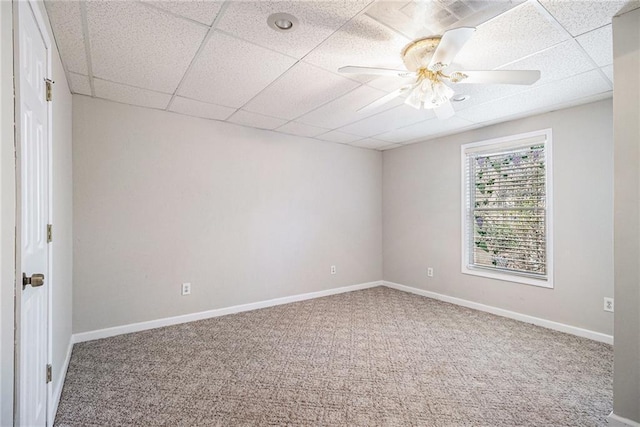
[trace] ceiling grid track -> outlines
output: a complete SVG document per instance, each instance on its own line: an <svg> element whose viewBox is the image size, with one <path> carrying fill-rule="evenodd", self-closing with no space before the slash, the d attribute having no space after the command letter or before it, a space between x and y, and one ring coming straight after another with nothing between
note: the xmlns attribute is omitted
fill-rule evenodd
<svg viewBox="0 0 640 427"><path fill-rule="evenodd" d="M89 35L88 22L87 15L86 2L80 0L79 4L81 16L82 31L83 33L86 58L87 66L87 70L91 92L91 96L95 97L96 96L95 92L93 71L91 53L91 47Z"/></svg>
<svg viewBox="0 0 640 427"><path fill-rule="evenodd" d="M505 120L501 118L479 123L476 123L470 126L456 129L456 133L459 133L490 126L508 121L511 121L546 113L583 104L583 103L596 102L610 97L602 93L601 93L557 104L551 111L546 107L544 107L516 114ZM398 144L403 146L412 144L426 140L423 138L414 138ZM441 137L449 136L452 134L445 132L444 132L438 134L430 135L428 139L433 139Z"/></svg>
<svg viewBox="0 0 640 427"><path fill-rule="evenodd" d="M518 95L518 96L526 94L526 93L537 89L543 87L550 85L559 81L568 80L584 74L591 72L595 70L588 70L581 73L570 76L563 79L552 81L547 83L543 85L524 90L516 94L506 95L508 96L494 98L488 101L468 107L462 108L455 111L463 111L468 108L474 108L480 106L485 105L492 102L498 101L512 97ZM468 119L463 119L469 122L483 126L492 124L491 122L485 123L486 122L478 123ZM395 130L401 130L415 125L422 122L414 123L396 128ZM378 136L382 135L387 132L381 132L383 133L376 134L370 137L375 139ZM533 112L527 112L527 115L533 115L538 110L533 110ZM567 104L572 104L578 100L567 101ZM596 97L600 96L600 93L595 95L590 95L589 97L593 96ZM405 144L409 144L413 142L408 142ZM429 119L424 121L426 121L435 119ZM405 145L404 141L403 143L400 145ZM459 129L465 129L464 127ZM407 141L413 141L412 139ZM370 116L369 118L374 116Z"/></svg>
<svg viewBox="0 0 640 427"><path fill-rule="evenodd" d="M216 33L217 32L241 41L261 48L262 49L268 50L275 53L288 57L297 61L300 61L297 57L278 51L269 47L258 44L250 40L245 39L237 35L235 35L227 31L220 29L216 29Z"/></svg>
<svg viewBox="0 0 640 427"><path fill-rule="evenodd" d="M392 106L383 110L382 110L375 114L364 117L349 124L350 125L356 124L375 116L380 115L399 106ZM404 38L408 37L404 34L399 32L392 27L369 15L367 15L368 17L396 33ZM434 120L434 118L428 118L423 121L418 122L409 124L395 129L393 130L400 130L411 126L415 126L416 124L426 122L430 120ZM386 131L380 133L372 135L373 136L364 137L353 142L354 143L366 139L377 139L375 138L388 132ZM516 7L520 6L525 3L522 3L501 12L501 13L485 22L488 22L509 11L514 9ZM347 132L340 131L339 128L337 128L325 133L336 131L351 135ZM327 104L324 104L311 111L316 110ZM473 124L474 122L470 120L466 120ZM368 86L366 82L361 85L366 85ZM540 52L536 52L531 55L533 55ZM297 120L300 116L293 120ZM453 14L454 16L458 17L457 15ZM357 87L352 90L358 89ZM463 108L459 110L463 110Z"/></svg>
<svg viewBox="0 0 640 427"><path fill-rule="evenodd" d="M559 22L536 0L527 0L502 13L509 12L517 7L528 3L533 4L535 8L539 10L541 8L544 16L552 22L550 23L563 32L568 35L568 39L557 43L553 45L532 53L522 58L504 64L496 68L501 68L524 59L541 53L554 48L563 43L565 43L569 40L576 44L581 51L605 79L609 84L610 81L598 66L577 41L565 28L561 26ZM325 134L337 131L345 134L360 137L357 140L346 144L347 145L366 139L375 139L379 136L388 132L386 131L367 137L362 137L338 130L342 127L338 127L312 138L325 141L319 138ZM277 129L297 120L301 117L326 105L366 84L359 81L360 85L338 97L318 106L310 111L306 112L278 127ZM358 123L384 113L398 107L396 105L372 115L367 116L353 122L350 125ZM503 97L499 97L473 106L474 107L498 100L508 98L514 95L508 95ZM523 94L536 89L558 81L556 80L534 88L524 90L517 94ZM464 119L472 125L458 129L461 130L476 127L479 124L471 120ZM400 33L394 29L374 18L366 15L375 21L384 25L403 37L407 37ZM395 130L401 130L423 122L417 122L396 128ZM351 19L354 19L365 12L370 5L363 9L362 11ZM459 108L457 111L462 111L472 106ZM426 122L430 120L435 120L432 118L423 120ZM561 80L565 80L576 76L572 76ZM492 20L501 15L499 15L491 19ZM317 46L321 46L324 41ZM303 56L300 61L304 60ZM585 73L581 73L576 75L580 75ZM343 26L347 24L351 20L346 23ZM436 137L436 135L429 137Z"/></svg>
<svg viewBox="0 0 640 427"><path fill-rule="evenodd" d="M167 111L163 108L162 108L151 106L142 106L121 101L119 101L99 96L93 96L81 94L76 94L74 95L81 96L86 96L92 98L103 100L114 103L122 105L130 106L138 108L142 108L149 109L157 111ZM134 86L129 86L132 87Z"/></svg>
<svg viewBox="0 0 640 427"><path fill-rule="evenodd" d="M138 0L139 3L145 6L169 15L174 17L188 22L205 28L209 28L214 24L208 25L196 20L190 18L160 7L153 4L147 1Z"/></svg>
<svg viewBox="0 0 640 427"><path fill-rule="evenodd" d="M493 68L497 70L501 69L530 58L545 52L552 50L565 43L569 43L569 40L564 40L545 48L514 60L508 62Z"/></svg>
<svg viewBox="0 0 640 427"><path fill-rule="evenodd" d="M608 98L613 87L608 39L615 6L604 7L596 0L582 6L571 7L539 0L506 0L497 5L488 0L476 3L459 0L460 5L442 4L435 0L404 0L398 5L378 5L386 0L365 0L346 7L322 8L311 1L302 8L301 33L276 38L264 24L265 15L280 7L277 1L269 2L273 7L235 7L236 0L215 1L216 5L166 5L155 1L135 0L129 12L126 26L117 26L108 9L88 0L77 1L78 7L65 14L54 8L55 0L45 0L45 6L57 12L52 21L53 33L60 52L69 52L69 64L61 54L63 71L72 92L125 105L130 105L343 145L380 150L401 146ZM454 66L506 73L522 67L541 70L545 79L533 87L498 87L486 94L470 84L459 86L456 92L469 94L471 101L454 103L458 117L445 125L427 111L411 111L402 102L402 98L359 114L355 110L377 95L394 94L394 79L371 79L339 72L338 68L362 57L363 67L374 68L379 63L395 69L396 50L406 40L427 34L442 34L459 27L478 27L478 38ZM145 61L144 50L121 65L117 61L137 46L138 32L144 28L157 29L157 38L140 37L140 46L165 47L167 52L162 61ZM123 77L105 75L109 69L125 66ZM169 85L156 85L156 76L172 75ZM104 35L93 24L122 29ZM108 49L109 36L118 42L121 52ZM179 46L173 43L183 34L190 36ZM105 77L94 74L93 61ZM225 67L219 64L228 57L233 62ZM144 70L150 82L138 78ZM419 8L430 1L436 6ZM179 68L171 65L179 57ZM69 65L84 72L70 71ZM397 86L407 83L398 78Z"/></svg>
<svg viewBox="0 0 640 427"><path fill-rule="evenodd" d="M561 44L566 43L570 41L575 44L586 58L592 64L593 69L559 80L552 81L539 86L524 90L517 94L520 95L562 80L567 80L592 71L597 70L609 85L611 89L613 87L611 82L598 65L584 49L580 44L537 0L528 0L517 7L529 3L533 5L552 25L567 35L568 39L564 40L546 48L505 64L499 66L498 69L549 50L554 48ZM463 111L469 108L475 107L508 98L515 95L506 95L508 96L498 97L482 103L466 107L462 106L455 111ZM416 125L417 123L406 125L393 130L401 130ZM357 123L375 116L382 113L377 113L376 115L367 117L353 123ZM375 138L387 132L383 132L369 137ZM414 142L413 140L409 140L408 143ZM570 104L576 101L569 101ZM461 131L466 128L460 128ZM471 123L476 123L470 120ZM596 97L601 94L597 94Z"/></svg>
<svg viewBox="0 0 640 427"><path fill-rule="evenodd" d="M366 86L371 88L383 92L387 92L380 89L375 88L370 86L365 83L358 81L359 85L337 97L310 110L305 112L284 124L280 127L284 126L299 119L304 116L313 112L335 101L340 98L345 96L355 91L363 86ZM389 106L389 107L382 109L377 113L366 116L359 120L350 123L356 123L360 121L370 117L387 111L397 107L398 106ZM336 128L333 128L322 134L318 135L319 136L330 132L337 131L340 127ZM304 122L299 124L305 124ZM308 126L314 126L313 124ZM347 132L341 132L347 134ZM367 139L365 137L361 139Z"/></svg>
<svg viewBox="0 0 640 427"><path fill-rule="evenodd" d="M208 31L205 35L199 47L184 73L165 109L168 111L175 99L184 82L188 76L195 62L196 62L204 48L216 30L215 28L217 24L220 20L224 14L229 5L229 0L226 0L222 5L210 27Z"/></svg>
<svg viewBox="0 0 640 427"><path fill-rule="evenodd" d="M171 95L171 93L162 92L147 88L120 82L104 78L99 78L99 80L115 84L132 88L146 91L164 95ZM160 108L160 110L165 110L164 108ZM127 104L130 105L134 105L132 104ZM154 107L150 107L148 108L152 108Z"/></svg>
<svg viewBox="0 0 640 427"><path fill-rule="evenodd" d="M589 73L596 70L592 69L557 80L551 81L539 86L532 87L517 93L499 97L494 98L485 102L471 106L462 108L455 111L463 111L469 108L474 108L480 106L485 105L489 103L502 100L518 95L518 96L523 95L527 93L550 85L559 82L572 79L581 75ZM572 100L568 102L573 102ZM403 127L398 129L405 128Z"/></svg>
<svg viewBox="0 0 640 427"><path fill-rule="evenodd" d="M469 23L470 18L475 17L473 15L463 18L451 11L445 4L439 3L439 6L443 8L452 15L461 19L446 27L442 27L442 32L455 28L469 26L477 27L490 22L505 13L519 6L525 2L512 4L512 0L508 0L508 2L504 2L504 4L495 6L491 13L495 15L481 22L481 24ZM411 37L401 32L389 24L371 15L367 14L367 16L379 24L399 35L405 38L411 39ZM482 13L481 9L477 10L473 9L475 13Z"/></svg>
<svg viewBox="0 0 640 427"><path fill-rule="evenodd" d="M536 8L552 25L569 36L569 38L572 42L580 51L598 72L601 76L608 84L611 90L613 89L613 84L608 77L602 70L602 69L586 51L578 41L577 38L579 36L574 37L546 8L537 0L529 0ZM585 34L596 29L592 29L582 34Z"/></svg>
<svg viewBox="0 0 640 427"><path fill-rule="evenodd" d="M286 74L293 68L301 62L304 62L304 58L306 58L311 52L324 44L328 39L339 31L348 24L361 15L365 14L366 10L370 7L374 0L371 0L366 6L353 16L345 22L312 49L299 59L295 63L279 76L250 99L241 106L236 112L236 113L241 110L253 100L281 79ZM340 97L344 95L349 92L346 92L317 107L318 108L329 103ZM304 63L317 68L323 69L322 68L306 62ZM295 119L290 120L279 127L283 126L295 120ZM361 85L363 83L357 82ZM253 114L257 114L252 112L251 112ZM355 89L360 86L357 86Z"/></svg>

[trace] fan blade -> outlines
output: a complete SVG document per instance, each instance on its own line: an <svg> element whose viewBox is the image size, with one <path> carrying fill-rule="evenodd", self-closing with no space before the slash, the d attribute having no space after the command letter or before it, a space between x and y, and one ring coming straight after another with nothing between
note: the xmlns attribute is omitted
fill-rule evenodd
<svg viewBox="0 0 640 427"><path fill-rule="evenodd" d="M445 120L455 115L455 111L452 104L448 99L447 101L436 108L435 107L434 112L437 118L441 120Z"/></svg>
<svg viewBox="0 0 640 427"><path fill-rule="evenodd" d="M541 73L539 70L489 70L487 71L461 71L451 74L454 82L455 78L454 74L460 73L460 74L468 76L458 81L458 83L465 83L476 84L480 83L495 84L504 84L531 85L540 79Z"/></svg>
<svg viewBox="0 0 640 427"><path fill-rule="evenodd" d="M403 77L409 77L415 75L415 73L404 70L400 70L381 68L368 67L354 66L345 66L338 69L338 72L348 74L358 74L381 75L387 75Z"/></svg>
<svg viewBox="0 0 640 427"><path fill-rule="evenodd" d="M446 31L442 37L435 51L427 68L434 71L438 71L450 65L458 53L471 37L475 31L475 28L469 27L462 27Z"/></svg>
<svg viewBox="0 0 640 427"><path fill-rule="evenodd" d="M412 86L404 86L388 94L357 110L357 112L361 112L369 110L374 109L391 101L399 96L403 94L403 92L410 88Z"/></svg>

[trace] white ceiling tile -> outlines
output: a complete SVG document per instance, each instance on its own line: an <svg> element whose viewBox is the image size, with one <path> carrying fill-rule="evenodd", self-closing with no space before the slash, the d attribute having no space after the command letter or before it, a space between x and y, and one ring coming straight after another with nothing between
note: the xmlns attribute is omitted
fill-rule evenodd
<svg viewBox="0 0 640 427"><path fill-rule="evenodd" d="M611 24L606 26L592 31L575 38L589 55L600 67L614 63L613 62L613 47L612 28Z"/></svg>
<svg viewBox="0 0 640 427"><path fill-rule="evenodd" d="M76 94L80 94L87 95L91 96L91 90L89 78L88 76L69 72L68 76L69 78L69 82L70 88L72 93Z"/></svg>
<svg viewBox="0 0 640 427"><path fill-rule="evenodd" d="M554 106L593 95L610 91L609 83L601 75L597 69L586 73L563 80L554 82L544 86L534 88L528 91L506 98L487 103L457 112L457 116L477 123L492 121L529 112L550 111Z"/></svg>
<svg viewBox="0 0 640 427"><path fill-rule="evenodd" d="M469 42L463 47L456 59L454 66L450 67L449 71L461 68L473 70L478 69L492 69L540 51L570 38L565 32L550 23L548 18L539 11L530 1L510 10L502 15L478 27L476 32Z"/></svg>
<svg viewBox="0 0 640 427"><path fill-rule="evenodd" d="M241 107L266 87L295 63L295 59L238 39L222 33L217 32L212 35L194 63L178 91L179 94L194 99L237 108Z"/></svg>
<svg viewBox="0 0 640 427"><path fill-rule="evenodd" d="M438 0L427 5L438 10L426 17L430 36L456 26L485 22L458 56L455 69L540 69L543 77L534 86L498 85L452 85L457 92L472 95L469 100L453 104L458 114L445 122L435 121L432 111L410 109L400 98L373 111L358 114L355 110L411 81L400 78L337 74L337 68L347 65L378 66L404 68L399 53L408 42L406 25L416 13L416 0L378 1L364 14L360 14L370 0L288 1L230 1L222 13L220 0L86 1L92 70L88 70L79 1L45 1L72 92L90 95L89 73L94 75L95 96L136 105L164 109L203 40L208 27L219 13L220 29L215 31L193 63L170 109L179 113L237 123L302 136L378 149L396 146L378 141L404 142L455 131L462 120L489 122L545 111L569 103L579 103L599 93L610 93L613 70L611 65L611 15L640 6L640 0L539 0L569 32L576 35L579 46L535 1L511 0ZM272 12L288 12L298 17L300 26L291 33L275 32L266 25L266 18ZM383 14L391 9L395 15L390 18ZM499 17L497 12L511 8Z"/></svg>
<svg viewBox="0 0 640 427"><path fill-rule="evenodd" d="M380 135L376 136L376 138L391 142L400 143L406 143L420 138L427 139L432 136L458 130L473 125L473 123L467 120L455 116L445 120L440 120L436 118L418 123Z"/></svg>
<svg viewBox="0 0 640 427"><path fill-rule="evenodd" d="M219 22L217 28L244 39L255 43L295 57L300 59L369 4L373 0L351 0L347 1L248 1L232 2L224 13ZM274 13L287 13L299 19L297 25L290 31L282 32L271 29L267 24L267 18Z"/></svg>
<svg viewBox="0 0 640 427"><path fill-rule="evenodd" d="M331 102L297 119L300 122L323 127L330 129L334 129L362 119L400 104L404 101L400 98L374 109L361 112L356 111L381 97L385 96L385 92L365 86L360 86L354 90Z"/></svg>
<svg viewBox="0 0 640 427"><path fill-rule="evenodd" d="M613 65L609 65L607 66L600 68L613 84L614 78L614 74Z"/></svg>
<svg viewBox="0 0 640 427"><path fill-rule="evenodd" d="M341 143L346 144L351 143L362 138L358 136L337 131L331 131L318 136L315 138L327 141Z"/></svg>
<svg viewBox="0 0 640 427"><path fill-rule="evenodd" d="M134 87L94 78L95 97L102 98L119 102L134 105L159 109L166 108L171 98L171 95Z"/></svg>
<svg viewBox="0 0 640 427"><path fill-rule="evenodd" d="M362 139L349 144L350 145L365 148L378 150L390 146L389 142L379 140L375 139L368 138Z"/></svg>
<svg viewBox="0 0 640 427"><path fill-rule="evenodd" d="M91 46L91 56L94 76L131 85L169 93L173 93L194 56L206 33L206 27L184 20L138 2L110 1L94 1L86 3Z"/></svg>
<svg viewBox="0 0 640 427"><path fill-rule="evenodd" d="M507 65L502 69L511 70L541 70L541 79L532 86L519 85L475 84L455 84L451 85L457 93L471 95L469 100L455 104L456 110L459 110L526 91L534 87L542 85L588 71L594 68L592 63L574 41L570 40L516 62Z"/></svg>
<svg viewBox="0 0 640 427"><path fill-rule="evenodd" d="M424 19L420 19L416 14L414 1L378 1L369 8L366 13L368 16L402 33L408 38L414 39L419 37L425 32L429 32L432 34L440 34L445 25L443 18L450 18L451 14L442 7L442 5L436 2L424 2L425 14ZM449 15L448 17L442 16L445 14Z"/></svg>
<svg viewBox="0 0 640 427"><path fill-rule="evenodd" d="M541 78L535 85L543 85L550 82L588 71L594 68L593 65L575 43L574 41L569 40L553 47L520 60L499 68L507 70L541 70Z"/></svg>
<svg viewBox="0 0 640 427"><path fill-rule="evenodd" d="M239 110L231 116L227 121L238 124L258 128L271 130L281 126L286 123L286 120L249 112L243 110Z"/></svg>
<svg viewBox="0 0 640 427"><path fill-rule="evenodd" d="M312 126L306 124L295 122L290 122L278 128L277 131L290 134L307 137L314 137L321 134L326 133L329 129Z"/></svg>
<svg viewBox="0 0 640 427"><path fill-rule="evenodd" d="M404 1L378 1L367 10L367 15L398 31L411 39L422 37L442 34L447 29L465 26L475 27L515 6L525 0L457 0L431 1L421 2L419 6L416 1Z"/></svg>
<svg viewBox="0 0 640 427"><path fill-rule="evenodd" d="M187 0L173 1L163 0L159 1L143 0L145 2L173 13L196 21L204 24L210 26L219 12L223 3L222 1L202 0Z"/></svg>
<svg viewBox="0 0 640 427"><path fill-rule="evenodd" d="M562 26L574 36L576 36L611 23L611 18L623 9L629 10L631 8L640 6L639 0L582 0L578 1L556 0L539 0L542 5L549 11Z"/></svg>
<svg viewBox="0 0 640 427"><path fill-rule="evenodd" d="M236 109L218 105L198 101L177 96L174 99L169 109L171 111L187 115L211 119L224 120L236 111Z"/></svg>
<svg viewBox="0 0 640 427"><path fill-rule="evenodd" d="M339 67L350 65L405 69L400 56L400 52L409 41L406 37L400 35L365 15L362 15L352 20L304 58L305 62L313 64L336 73ZM349 77L363 81L370 81L372 77L363 75L349 75Z"/></svg>
<svg viewBox="0 0 640 427"><path fill-rule="evenodd" d="M244 109L251 111L291 120L338 97L348 91L356 87L358 83L305 63L300 62L289 70L284 75L247 104Z"/></svg>
<svg viewBox="0 0 640 427"><path fill-rule="evenodd" d="M79 2L71 1L46 1L45 4L52 27L57 46L60 52L60 56L68 71L75 72L81 74L88 75L87 57L85 47L85 40L83 34L82 21Z"/></svg>
<svg viewBox="0 0 640 427"><path fill-rule="evenodd" d="M531 89L531 86L512 85L484 84L460 84L456 85L451 85L454 89L457 95L466 95L469 97L467 100L453 103L455 111L458 111L498 99L514 95Z"/></svg>
<svg viewBox="0 0 640 427"><path fill-rule="evenodd" d="M338 129L342 131L364 137L369 137L402 127L434 117L433 111L429 110L419 110L403 104L391 109Z"/></svg>

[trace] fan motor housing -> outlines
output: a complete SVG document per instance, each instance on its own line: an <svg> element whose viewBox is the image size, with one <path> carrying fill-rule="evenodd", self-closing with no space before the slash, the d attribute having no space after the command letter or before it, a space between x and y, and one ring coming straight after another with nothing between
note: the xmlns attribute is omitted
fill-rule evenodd
<svg viewBox="0 0 640 427"><path fill-rule="evenodd" d="M414 40L404 47L401 53L402 59L405 65L408 70L414 72L421 68L423 68L427 66L433 54L440 43L441 38L439 35L434 37L427 37Z"/></svg>

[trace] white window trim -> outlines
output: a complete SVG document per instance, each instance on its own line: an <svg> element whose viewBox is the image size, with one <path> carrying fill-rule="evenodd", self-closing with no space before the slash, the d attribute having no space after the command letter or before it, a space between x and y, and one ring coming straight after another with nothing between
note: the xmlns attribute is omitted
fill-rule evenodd
<svg viewBox="0 0 640 427"><path fill-rule="evenodd" d="M554 288L553 225L553 193L552 132L551 128L542 130L465 144L461 145L461 226L462 259L461 264L463 274L479 276L487 278L548 288ZM467 228L469 223L467 219L467 190L466 185L467 179L465 166L466 162L466 151L471 148L514 142L538 136L545 136L545 164L546 178L545 182L546 192L546 242L547 278L530 277L523 274L494 271L478 267L469 266L470 250L468 243L468 232Z"/></svg>

